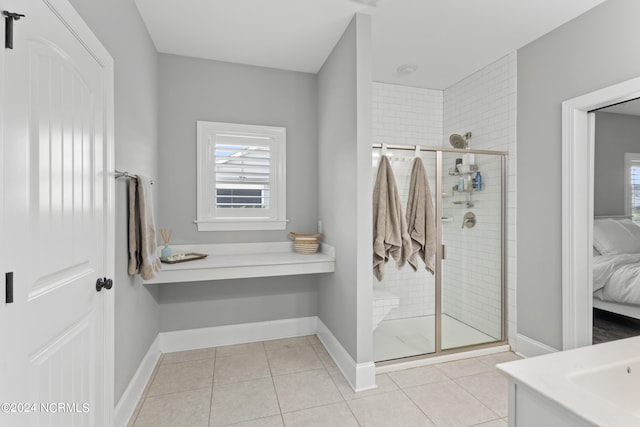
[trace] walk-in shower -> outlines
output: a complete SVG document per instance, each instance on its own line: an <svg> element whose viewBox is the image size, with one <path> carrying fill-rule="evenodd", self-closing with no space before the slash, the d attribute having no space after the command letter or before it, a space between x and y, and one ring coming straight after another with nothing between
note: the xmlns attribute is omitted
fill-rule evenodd
<svg viewBox="0 0 640 427"><path fill-rule="evenodd" d="M407 203L412 161L416 155L420 155L426 170L436 217L436 267L433 275L426 270L421 259L416 273L407 265L398 271L392 259L386 264L382 281L374 280L373 305L374 361L378 362L415 356L452 352L506 341L505 247L506 199L506 153L498 151L420 147L388 144L384 149L390 160L403 206ZM372 163L374 181L382 151L382 145L374 145Z"/></svg>

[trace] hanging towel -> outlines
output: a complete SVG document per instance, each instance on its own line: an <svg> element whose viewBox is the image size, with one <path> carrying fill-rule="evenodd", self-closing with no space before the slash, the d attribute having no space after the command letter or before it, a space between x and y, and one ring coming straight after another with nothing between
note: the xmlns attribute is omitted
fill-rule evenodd
<svg viewBox="0 0 640 427"><path fill-rule="evenodd" d="M406 212L406 219L408 226L408 232L410 236L412 244L412 248L406 259L415 272L417 269L417 255L425 262L425 268L434 275L436 244L435 214L431 196L431 192L426 173L421 158L417 157L413 161L411 173L408 198Z"/></svg>
<svg viewBox="0 0 640 427"><path fill-rule="evenodd" d="M129 258L128 271L129 275L140 274L144 280L152 279L161 269L161 263L157 252L154 217L153 214L153 205L151 189L149 180L142 176L138 175L129 179Z"/></svg>
<svg viewBox="0 0 640 427"><path fill-rule="evenodd" d="M379 165L373 195L373 271L376 278L381 281L384 274L384 264L388 261L390 255L395 261L398 268L403 266L411 249L411 241L407 231L406 222L402 210L402 205L391 166L389 160L386 156L382 156Z"/></svg>

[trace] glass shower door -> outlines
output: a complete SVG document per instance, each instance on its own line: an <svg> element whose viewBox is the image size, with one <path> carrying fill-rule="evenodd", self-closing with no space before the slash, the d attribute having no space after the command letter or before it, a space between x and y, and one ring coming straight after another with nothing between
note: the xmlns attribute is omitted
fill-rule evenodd
<svg viewBox="0 0 640 427"><path fill-rule="evenodd" d="M376 362L433 353L436 351L436 302L435 291L436 285L435 276L427 271L422 260L418 258L417 271L413 271L408 263L400 269L396 268L395 260L391 259L385 264L383 280L379 281L374 278L373 289L373 304L374 358ZM389 149L387 152L395 178L404 213L406 208L410 183L412 163L415 156L413 151ZM422 151L420 154L430 186L432 200L435 207L436 197L436 152ZM380 157L380 150L373 150L373 182L375 183Z"/></svg>
<svg viewBox="0 0 640 427"><path fill-rule="evenodd" d="M441 269L441 349L445 350L503 340L504 329L503 278L504 250L503 238L504 228L504 156L492 154L476 154L453 152L442 152L442 184L441 227L443 250Z"/></svg>

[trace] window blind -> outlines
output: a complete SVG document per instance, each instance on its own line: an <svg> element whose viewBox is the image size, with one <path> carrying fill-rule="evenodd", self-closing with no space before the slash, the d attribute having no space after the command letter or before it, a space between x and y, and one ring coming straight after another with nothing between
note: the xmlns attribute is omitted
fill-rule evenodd
<svg viewBox="0 0 640 427"><path fill-rule="evenodd" d="M220 209L269 209L271 188L272 168L270 142L269 138L238 135L230 135L218 134L216 137L214 153L215 161L215 168L214 181L211 187L215 192L215 208Z"/></svg>
<svg viewBox="0 0 640 427"><path fill-rule="evenodd" d="M640 161L633 161L630 170L630 180L631 178L630 187L631 193L630 197L631 205L631 212L633 221L640 222Z"/></svg>

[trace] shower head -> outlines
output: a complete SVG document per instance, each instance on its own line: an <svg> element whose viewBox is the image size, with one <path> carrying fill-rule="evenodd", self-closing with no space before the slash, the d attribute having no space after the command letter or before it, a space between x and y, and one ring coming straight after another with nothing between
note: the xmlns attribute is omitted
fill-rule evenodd
<svg viewBox="0 0 640 427"><path fill-rule="evenodd" d="M465 149L469 148L469 143L468 141L472 135L471 132L468 132L463 135L455 134L450 135L449 140L450 143L453 148L460 149Z"/></svg>

